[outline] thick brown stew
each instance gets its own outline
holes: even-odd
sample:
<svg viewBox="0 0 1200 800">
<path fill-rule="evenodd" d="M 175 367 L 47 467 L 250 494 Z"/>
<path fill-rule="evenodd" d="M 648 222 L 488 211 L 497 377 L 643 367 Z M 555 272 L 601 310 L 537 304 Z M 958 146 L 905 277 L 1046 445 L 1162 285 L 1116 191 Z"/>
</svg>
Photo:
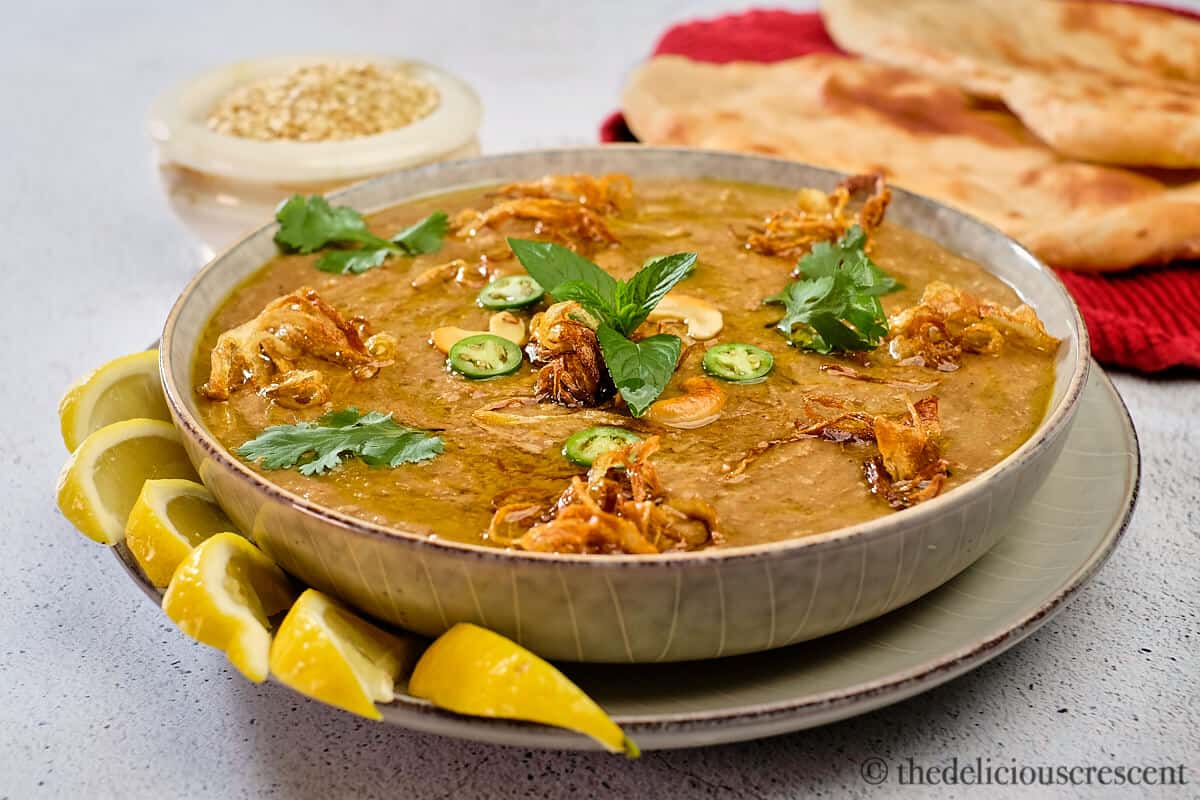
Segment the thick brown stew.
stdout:
<svg viewBox="0 0 1200 800">
<path fill-rule="evenodd" d="M 783 308 L 762 302 L 791 282 L 798 255 L 845 232 L 838 196 L 708 180 L 610 178 L 608 183 L 580 176 L 548 179 L 506 192 L 481 187 L 393 207 L 367 219 L 371 232 L 389 237 L 439 208 L 449 213 L 452 228 L 437 252 L 389 259 L 359 274 L 330 274 L 314 269 L 319 255 L 279 255 L 238 288 L 215 315 L 199 343 L 194 374 L 202 420 L 233 451 L 269 426 L 308 420 L 348 407 L 393 414 L 395 421 L 439 432 L 445 451 L 430 460 L 387 469 L 351 457 L 323 475 L 304 476 L 295 469 L 260 470 L 272 481 L 314 502 L 377 523 L 462 542 L 565 552 L 644 552 L 755 544 L 805 536 L 884 516 L 969 480 L 1005 457 L 1029 437 L 1044 415 L 1053 383 L 1055 344 L 1031 313 L 1002 281 L 915 232 L 881 221 L 887 197 L 856 216 L 869 233 L 869 256 L 903 286 L 882 298 L 891 331 L 875 350 L 824 355 L 792 346 L 775 327 Z M 433 340 L 451 328 L 486 332 L 494 312 L 476 304 L 481 287 L 499 276 L 526 274 L 506 243 L 506 237 L 560 241 L 620 278 L 630 277 L 650 257 L 685 251 L 698 253 L 695 271 L 667 296 L 699 299 L 690 319 L 647 322 L 630 339 L 668 330 L 683 338 L 682 356 L 658 406 L 637 419 L 614 393 L 601 361 L 584 345 L 554 374 L 554 353 L 491 380 L 470 380 L 450 370 Z M 704 352 L 721 343 L 749 343 L 772 353 L 775 368 L 756 384 L 717 381 L 702 370 Z M 563 457 L 564 442 L 572 433 L 594 425 L 622 426 L 645 441 L 599 459 L 591 473 Z M 550 295 L 532 306 L 509 311 L 526 333 L 547 330 Z M 680 407 L 695 402 L 720 412 L 711 422 Z M 674 401 L 683 392 L 701 395 L 716 388 L 721 397 Z M 302 314 L 312 328 L 299 335 L 290 314 Z"/>
</svg>

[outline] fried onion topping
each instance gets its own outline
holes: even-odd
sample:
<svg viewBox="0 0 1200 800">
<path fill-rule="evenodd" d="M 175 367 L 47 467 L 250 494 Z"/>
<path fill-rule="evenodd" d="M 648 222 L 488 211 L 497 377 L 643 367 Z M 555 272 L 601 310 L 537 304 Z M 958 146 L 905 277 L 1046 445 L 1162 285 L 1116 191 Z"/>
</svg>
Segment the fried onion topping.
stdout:
<svg viewBox="0 0 1200 800">
<path fill-rule="evenodd" d="M 297 369 L 296 361 L 304 355 L 346 368 L 356 380 L 370 379 L 383 367 L 393 363 L 394 340 L 382 334 L 363 341 L 369 334 L 369 325 L 361 316 L 346 320 L 338 310 L 323 300 L 315 290 L 304 286 L 267 304 L 255 318 L 220 335 L 212 352 L 209 379 L 199 390 L 210 400 L 227 401 L 232 392 L 247 384 L 288 408 L 300 408 L 323 403 L 329 398 L 323 374 L 318 371 Z"/>
<path fill-rule="evenodd" d="M 760 226 L 752 227 L 745 237 L 746 248 L 763 255 L 796 258 L 807 254 L 817 243 L 836 240 L 856 223 L 869 236 L 883 221 L 892 193 L 881 175 L 867 174 L 847 177 L 829 195 L 812 188 L 800 190 L 795 206 L 772 211 Z M 854 214 L 849 210 L 855 197 L 870 192 Z"/>
<path fill-rule="evenodd" d="M 580 173 L 560 175 L 549 175 L 535 181 L 509 184 L 500 188 L 495 194 L 508 198 L 546 198 L 577 204 L 606 215 L 618 211 L 629 202 L 633 194 L 632 180 L 625 174 L 609 174 L 598 177 Z"/>
<path fill-rule="evenodd" d="M 702 498 L 668 496 L 650 459 L 661 443 L 658 436 L 598 456 L 586 476 L 574 476 L 569 487 L 555 500 L 543 504 L 508 493 L 493 515 L 487 536 L 492 541 L 532 552 L 591 554 L 654 554 L 666 551 L 695 549 L 719 540 L 715 510 Z"/>
<path fill-rule="evenodd" d="M 941 430 L 938 398 L 930 395 L 915 402 L 906 401 L 907 412 L 899 417 L 854 410 L 845 401 L 823 396 L 811 396 L 806 403 L 806 413 L 812 421 L 796 421 L 793 434 L 760 443 L 746 453 L 725 476 L 725 480 L 740 481 L 749 465 L 773 448 L 807 439 L 820 439 L 841 444 L 873 446 L 877 453 L 863 461 L 864 473 L 871 491 L 896 509 L 905 508 L 937 495 L 944 487 L 949 474 L 949 463 L 942 457 L 940 444 Z M 840 412 L 821 417 L 822 408 L 834 409 Z"/>
<path fill-rule="evenodd" d="M 603 360 L 599 342 L 591 324 L 591 317 L 577 302 L 563 302 L 552 305 L 544 312 L 535 315 L 530 323 L 530 336 L 526 351 L 533 366 L 539 367 L 534 390 L 536 399 L 569 407 L 594 406 L 605 393 L 607 374 L 602 365 Z"/>
<path fill-rule="evenodd" d="M 1010 308 L 980 298 L 940 281 L 927 284 L 919 303 L 891 317 L 889 321 L 888 349 L 891 356 L 903 364 L 923 366 L 943 371 L 952 371 L 960 367 L 962 353 L 997 354 L 1007 345 L 1053 353 L 1060 341 L 1048 333 L 1033 309 L 1023 304 Z"/>
<path fill-rule="evenodd" d="M 459 213 L 452 222 L 452 227 L 458 237 L 470 239 L 489 229 L 494 230 L 513 219 L 533 222 L 533 236 L 555 241 L 573 249 L 615 243 L 617 239 L 606 219 L 620 210 L 632 197 L 632 183 L 628 176 L 616 174 L 597 177 L 579 174 L 545 176 L 541 180 L 525 183 L 515 183 L 504 186 L 493 196 L 497 199 L 487 210 L 467 209 Z"/>
</svg>

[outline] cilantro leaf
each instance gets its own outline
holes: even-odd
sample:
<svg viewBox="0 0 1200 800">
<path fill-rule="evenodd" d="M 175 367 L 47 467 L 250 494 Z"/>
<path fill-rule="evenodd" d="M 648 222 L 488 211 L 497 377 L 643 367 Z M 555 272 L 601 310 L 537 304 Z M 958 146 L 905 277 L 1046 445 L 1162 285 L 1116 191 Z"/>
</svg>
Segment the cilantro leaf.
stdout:
<svg viewBox="0 0 1200 800">
<path fill-rule="evenodd" d="M 588 285 L 594 292 L 595 296 L 604 304 L 603 308 L 588 308 L 602 317 L 604 312 L 616 303 L 618 281 L 589 260 L 562 246 L 549 242 L 508 238 L 508 244 L 528 273 L 557 300 L 572 299 L 560 296 L 554 289 L 566 283 L 580 283 Z"/>
<path fill-rule="evenodd" d="M 619 283 L 617 316 L 620 330 L 630 332 L 638 327 L 671 289 L 692 273 L 697 257 L 696 253 L 677 253 L 651 259 L 627 282 Z"/>
<path fill-rule="evenodd" d="M 877 266 L 866 253 L 867 236 L 860 226 L 854 224 L 836 243 L 822 242 L 814 246 L 811 251 L 798 262 L 794 275 L 810 278 L 833 276 L 840 268 L 849 271 L 854 277 L 855 283 L 862 287 L 863 294 L 883 295 L 902 288 L 901 284 Z"/>
<path fill-rule="evenodd" d="M 361 245 L 359 249 L 333 251 L 323 255 L 316 265 L 319 270 L 337 274 L 359 273 L 382 265 L 390 254 L 418 255 L 438 251 L 448 230 L 448 216 L 439 210 L 400 232 L 390 241 L 377 236 L 369 231 L 361 214 L 350 207 L 333 207 L 320 194 L 309 197 L 294 194 L 275 214 L 280 227 L 275 236 L 275 241 L 284 251 L 308 254 L 330 246 Z"/>
<path fill-rule="evenodd" d="M 680 338 L 669 334 L 658 334 L 634 343 L 608 324 L 601 324 L 596 332 L 608 371 L 616 387 L 628 405 L 633 416 L 640 417 L 660 395 L 675 371 L 682 346 Z"/>
<path fill-rule="evenodd" d="M 399 424 L 388 414 L 374 411 L 362 414 L 354 407 L 328 413 L 316 421 L 268 427 L 254 439 L 237 448 L 238 455 L 267 469 L 286 469 L 299 465 L 299 473 L 310 476 L 324 473 L 339 465 L 345 455 L 357 456 L 370 465 L 392 467 L 431 459 L 444 450 L 442 440 L 426 431 Z"/>
<path fill-rule="evenodd" d="M 392 237 L 391 242 L 409 255 L 416 255 L 436 252 L 441 247 L 442 241 L 449 229 L 449 223 L 447 213 L 440 211 L 434 211 L 430 215 L 408 227 Z"/>
<path fill-rule="evenodd" d="M 797 263 L 796 273 L 803 276 L 776 295 L 767 298 L 764 302 L 785 305 L 785 316 L 775 325 L 795 346 L 825 354 L 838 351 L 868 350 L 877 346 L 888 333 L 888 324 L 879 297 L 900 287 L 897 281 L 878 267 L 865 253 L 866 235 L 859 226 L 853 226 L 835 243 L 821 242 Z"/>
<path fill-rule="evenodd" d="M 335 243 L 362 243 L 376 247 L 389 245 L 386 241 L 369 232 L 360 213 L 349 207 L 331 207 L 324 197 L 316 195 L 306 198 L 298 194 L 292 196 L 275 214 L 280 227 L 274 237 L 277 244 L 285 250 L 303 253 L 311 253 Z"/>
<path fill-rule="evenodd" d="M 361 248 L 350 250 L 334 250 L 324 253 L 316 263 L 316 268 L 321 271 L 338 274 L 357 274 L 382 265 L 391 251 L 387 249 Z"/>
<path fill-rule="evenodd" d="M 768 298 L 764 302 L 785 305 L 786 313 L 776 326 L 795 346 L 825 354 L 838 350 L 867 350 L 877 346 L 888 330 L 885 314 L 877 295 L 862 292 L 850 271 L 839 268 L 834 274 L 794 281 L 778 294 Z"/>
</svg>

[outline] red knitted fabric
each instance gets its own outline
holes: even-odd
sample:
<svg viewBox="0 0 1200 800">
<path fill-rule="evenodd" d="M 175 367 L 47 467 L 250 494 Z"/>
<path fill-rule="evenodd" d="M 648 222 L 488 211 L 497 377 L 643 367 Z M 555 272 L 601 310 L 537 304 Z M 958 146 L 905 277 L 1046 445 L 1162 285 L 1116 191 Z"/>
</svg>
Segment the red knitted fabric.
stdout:
<svg viewBox="0 0 1200 800">
<path fill-rule="evenodd" d="M 1091 333 L 1093 354 L 1103 363 L 1149 373 L 1179 366 L 1200 368 L 1200 267 L 1194 263 L 1181 263 L 1161 268 L 1140 268 L 1117 276 L 1059 271 L 1060 276 L 1078 303 Z M 718 63 L 736 60 L 770 62 L 817 52 L 841 53 L 826 31 L 818 13 L 798 13 L 776 10 L 754 10 L 709 20 L 689 22 L 670 28 L 659 41 L 653 54 L 673 54 Z M 618 112 L 604 121 L 600 134 L 603 142 L 636 141 Z"/>
</svg>

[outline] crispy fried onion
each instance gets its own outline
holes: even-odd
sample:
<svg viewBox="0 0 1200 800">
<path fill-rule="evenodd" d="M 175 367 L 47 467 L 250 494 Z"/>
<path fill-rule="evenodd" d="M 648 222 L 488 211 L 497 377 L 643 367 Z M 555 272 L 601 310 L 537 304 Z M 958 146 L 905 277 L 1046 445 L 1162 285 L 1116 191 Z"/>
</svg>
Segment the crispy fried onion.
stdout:
<svg viewBox="0 0 1200 800">
<path fill-rule="evenodd" d="M 474 425 L 510 443 L 513 447 L 535 454 L 542 454 L 556 445 L 560 445 L 564 438 L 584 425 L 629 426 L 629 417 L 597 409 L 579 409 L 570 411 L 552 406 L 540 405 L 535 397 L 511 397 L 490 403 L 472 412 L 471 420 Z M 522 413 L 515 408 L 536 406 L 554 413 Z"/>
<path fill-rule="evenodd" d="M 526 350 L 532 364 L 539 368 L 535 385 L 535 396 L 538 400 L 552 402 L 569 407 L 594 406 L 606 392 L 607 373 L 602 367 L 602 356 L 592 317 L 577 302 L 560 302 L 551 306 L 544 312 L 534 315 L 530 323 L 530 335 Z"/>
<path fill-rule="evenodd" d="M 847 366 L 839 364 L 826 363 L 819 366 L 820 371 L 853 380 L 883 385 L 902 390 L 919 392 L 931 390 L 940 384 L 937 380 L 919 382 L 879 377 L 866 374 Z"/>
<path fill-rule="evenodd" d="M 750 228 L 750 232 L 744 237 L 746 248 L 763 255 L 797 258 L 809 252 L 816 243 L 838 240 L 853 224 L 858 224 L 868 236 L 882 223 L 891 197 L 891 192 L 883 177 L 877 174 L 864 174 L 845 178 L 829 195 L 813 188 L 802 189 L 798 195 L 796 206 L 772 211 L 760 226 Z M 870 192 L 853 217 L 848 211 L 854 196 Z"/>
<path fill-rule="evenodd" d="M 524 271 L 519 265 L 508 265 L 502 263 L 513 258 L 514 254 L 505 244 L 489 249 L 481 253 L 475 262 L 470 262 L 465 259 L 459 258 L 430 267 L 417 274 L 411 281 L 411 286 L 417 290 L 453 282 L 465 287 L 482 287 L 492 280 L 507 274 L 518 274 Z"/>
<path fill-rule="evenodd" d="M 303 287 L 267 304 L 255 318 L 220 335 L 211 355 L 210 377 L 199 391 L 211 400 L 226 401 L 234 391 L 247 383 L 281 405 L 291 408 L 302 408 L 327 402 L 329 395 L 323 374 L 316 370 L 299 370 L 295 362 L 303 355 L 345 367 L 356 380 L 372 378 L 383 367 L 392 364 L 395 340 L 385 333 L 368 338 L 370 325 L 361 316 L 347 320 L 311 288 Z"/>
<path fill-rule="evenodd" d="M 719 540 L 715 511 L 707 502 L 695 497 L 668 497 L 649 458 L 659 448 L 659 437 L 654 437 L 599 456 L 585 476 L 574 476 L 569 487 L 554 501 L 543 503 L 519 500 L 510 492 L 494 514 L 488 533 L 490 541 L 528 551 L 587 554 L 654 554 L 666 551 L 696 549 Z"/>
<path fill-rule="evenodd" d="M 914 402 L 906 400 L 907 412 L 900 418 L 854 410 L 844 401 L 832 397 L 815 396 L 806 398 L 806 414 L 811 418 L 821 414 L 820 407 L 841 411 L 807 423 L 797 421 L 795 431 L 791 435 L 760 443 L 750 450 L 725 476 L 727 480 L 740 480 L 750 464 L 775 447 L 808 439 L 816 439 L 849 444 L 873 444 L 879 452 L 863 462 L 864 473 L 871 491 L 896 509 L 905 508 L 935 496 L 943 489 L 949 473 L 949 464 L 941 455 L 940 442 L 941 430 L 937 396 L 929 396 Z"/>
<path fill-rule="evenodd" d="M 497 191 L 496 195 L 508 198 L 543 198 L 578 204 L 606 215 L 618 211 L 632 198 L 633 190 L 632 180 L 625 174 L 609 174 L 599 177 L 577 173 L 562 175 L 549 175 L 535 181 L 508 184 Z"/>
<path fill-rule="evenodd" d="M 927 367 L 950 372 L 958 368 L 963 353 L 996 354 L 1007 344 L 1041 351 L 1054 352 L 1060 341 L 1049 334 L 1032 308 L 1023 304 L 1010 308 L 977 297 L 943 282 L 935 281 L 926 286 L 920 302 L 891 317 L 889 323 L 888 351 L 901 364 Z"/>
<path fill-rule="evenodd" d="M 618 241 L 600 213 L 580 204 L 551 198 L 532 197 L 500 200 L 484 211 L 465 209 L 454 218 L 452 228 L 460 238 L 473 238 L 481 229 L 494 228 L 507 221 L 516 219 L 534 222 L 533 235 L 540 238 L 552 240 L 573 248 L 581 244 L 609 244 Z"/>
<path fill-rule="evenodd" d="M 488 229 L 494 230 L 509 220 L 523 220 L 533 223 L 533 236 L 558 242 L 574 249 L 589 245 L 615 243 L 617 239 L 606 219 L 620 210 L 632 196 L 632 183 L 628 176 L 618 174 L 606 175 L 599 178 L 581 174 L 545 176 L 540 180 L 503 186 L 493 195 L 494 203 L 487 210 L 465 209 L 453 219 L 452 228 L 460 238 L 471 239 Z"/>
</svg>

